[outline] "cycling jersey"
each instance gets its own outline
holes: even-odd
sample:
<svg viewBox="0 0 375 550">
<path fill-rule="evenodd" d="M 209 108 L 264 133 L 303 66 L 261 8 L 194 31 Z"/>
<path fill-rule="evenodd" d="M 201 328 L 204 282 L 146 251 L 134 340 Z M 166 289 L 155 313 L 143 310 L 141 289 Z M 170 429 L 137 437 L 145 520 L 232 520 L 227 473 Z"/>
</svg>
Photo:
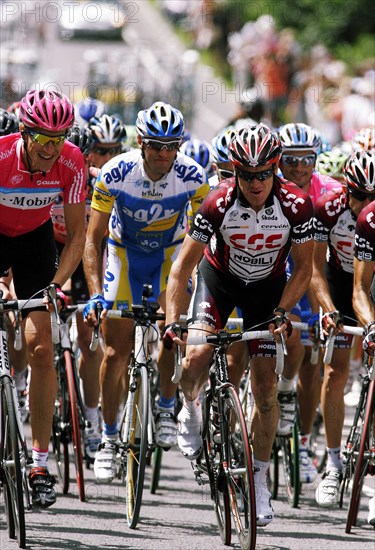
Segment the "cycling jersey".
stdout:
<svg viewBox="0 0 375 550">
<path fill-rule="evenodd" d="M 355 233 L 355 257 L 362 261 L 375 261 L 375 201 L 372 201 L 369 205 L 364 208 L 359 215 L 357 221 Z"/>
<path fill-rule="evenodd" d="M 337 191 L 333 191 L 319 198 L 315 205 L 314 232 L 314 239 L 319 242 L 326 242 L 328 245 L 328 255 L 327 259 L 328 265 L 340 270 L 353 274 L 354 239 L 355 235 L 356 218 L 350 208 L 344 192 Z"/>
<path fill-rule="evenodd" d="M 310 197 L 292 182 L 285 182 L 275 177 L 273 188 L 264 206 L 259 212 L 255 212 L 240 194 L 235 178 L 225 180 L 212 189 L 195 216 L 189 234 L 192 239 L 204 244 L 210 244 L 205 249 L 204 253 L 209 263 L 223 273 L 228 273 L 248 283 L 268 278 L 276 278 L 285 272 L 286 260 L 292 243 L 303 243 L 312 239 L 312 225 L 313 209 Z"/>
<path fill-rule="evenodd" d="M 10 237 L 18 236 L 34 230 L 48 221 L 55 198 L 62 192 L 65 204 L 74 204 L 83 202 L 85 197 L 85 173 L 84 160 L 79 148 L 67 141 L 64 144 L 61 155 L 54 164 L 49 172 L 38 172 L 31 174 L 26 168 L 21 155 L 23 140 L 18 133 L 0 138 L 0 233 Z"/>
<path fill-rule="evenodd" d="M 323 175 L 316 172 L 313 172 L 308 193 L 312 200 L 314 205 L 319 197 L 326 194 L 328 192 L 334 190 L 341 190 L 342 188 L 341 183 L 327 175 Z"/>
<path fill-rule="evenodd" d="M 153 253 L 163 248 L 175 245 L 182 242 L 186 233 L 187 223 L 187 210 L 189 202 L 194 215 L 208 192 L 209 188 L 205 171 L 192 159 L 180 153 L 177 154 L 170 171 L 156 182 L 151 181 L 144 169 L 144 163 L 141 150 L 133 150 L 116 157 L 105 164 L 99 173 L 94 189 L 92 204 L 93 209 L 111 214 L 109 226 L 110 235 L 109 243 L 148 253 Z"/>
</svg>

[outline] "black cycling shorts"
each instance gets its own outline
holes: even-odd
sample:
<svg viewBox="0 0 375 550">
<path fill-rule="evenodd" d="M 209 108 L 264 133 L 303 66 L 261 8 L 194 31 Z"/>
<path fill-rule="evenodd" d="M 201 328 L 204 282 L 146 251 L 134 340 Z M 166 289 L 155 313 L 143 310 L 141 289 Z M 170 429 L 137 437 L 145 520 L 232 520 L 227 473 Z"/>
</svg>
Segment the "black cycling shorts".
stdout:
<svg viewBox="0 0 375 550">
<path fill-rule="evenodd" d="M 236 306 L 242 310 L 244 329 L 267 330 L 270 318 L 274 309 L 278 305 L 286 283 L 286 275 L 273 279 L 267 279 L 247 284 L 237 278 L 221 273 L 210 264 L 204 257 L 199 265 L 197 272 L 196 285 L 188 313 L 188 323 L 206 323 L 219 330 L 224 327 L 229 316 Z M 252 356 L 274 356 L 275 352 L 274 342 L 269 340 L 262 340 L 250 344 L 250 352 Z"/>
<path fill-rule="evenodd" d="M 35 230 L 19 236 L 11 237 L 0 234 L 0 273 L 12 268 L 14 287 L 18 299 L 28 299 L 32 297 L 39 298 L 43 296 L 43 291 L 51 282 L 56 272 L 58 264 L 58 257 L 54 237 L 52 221 L 48 220 L 47 222 Z"/>
<path fill-rule="evenodd" d="M 353 286 L 354 278 L 353 274 L 349 273 L 326 264 L 325 269 L 325 274 L 328 282 L 331 298 L 337 309 L 344 317 L 344 325 L 357 326 L 357 322 L 355 313 L 352 304 Z M 352 344 L 353 336 L 351 335 L 339 333 L 335 339 L 335 348 L 342 349 L 346 349 L 351 348 Z"/>
</svg>

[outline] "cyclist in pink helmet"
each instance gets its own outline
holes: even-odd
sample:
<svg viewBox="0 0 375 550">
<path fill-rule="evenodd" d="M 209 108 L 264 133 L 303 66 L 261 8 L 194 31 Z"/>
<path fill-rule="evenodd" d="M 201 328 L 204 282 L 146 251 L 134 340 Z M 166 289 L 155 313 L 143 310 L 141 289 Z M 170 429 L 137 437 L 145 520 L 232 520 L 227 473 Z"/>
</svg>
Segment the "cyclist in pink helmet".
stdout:
<svg viewBox="0 0 375 550">
<path fill-rule="evenodd" d="M 19 104 L 20 131 L 0 138 L 0 276 L 11 269 L 15 292 L 20 299 L 45 295 L 44 289 L 54 283 L 61 302 L 65 299 L 60 289 L 74 271 L 82 257 L 85 237 L 85 185 L 86 177 L 84 161 L 81 151 L 66 139 L 74 120 L 74 108 L 68 98 L 57 91 L 30 90 Z M 54 367 L 49 313 L 44 309 L 32 310 L 23 320 L 27 355 L 32 373 L 30 387 L 30 404 L 32 439 L 32 464 L 29 478 L 33 505 L 47 508 L 56 501 L 53 479 L 48 470 L 48 450 L 57 385 Z M 62 192 L 64 200 L 64 212 L 67 231 L 67 240 L 59 262 L 55 244 L 51 213 L 55 199 Z M 48 296 L 44 299 L 48 307 Z"/>
</svg>

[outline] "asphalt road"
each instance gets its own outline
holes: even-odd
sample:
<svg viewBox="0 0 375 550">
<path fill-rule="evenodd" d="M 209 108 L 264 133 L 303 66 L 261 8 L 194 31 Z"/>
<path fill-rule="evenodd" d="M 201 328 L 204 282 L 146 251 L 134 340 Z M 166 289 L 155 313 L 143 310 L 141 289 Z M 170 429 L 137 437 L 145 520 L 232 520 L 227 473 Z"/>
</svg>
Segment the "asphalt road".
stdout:
<svg viewBox="0 0 375 550">
<path fill-rule="evenodd" d="M 126 522 L 124 488 L 118 480 L 106 485 L 96 484 L 92 469 L 85 470 L 87 502 L 81 503 L 77 496 L 74 467 L 71 467 L 71 492 L 64 496 L 59 490 L 58 501 L 49 510 L 28 512 L 26 517 L 28 550 L 123 550 L 127 549 L 156 550 L 214 550 L 224 549 L 216 527 L 215 517 L 207 486 L 200 487 L 195 483 L 190 464 L 176 448 L 164 453 L 159 492 L 151 496 L 149 489 L 150 472 L 147 473 L 139 524 L 135 530 L 129 529 Z M 343 509 L 322 509 L 315 503 L 314 494 L 316 484 L 304 485 L 298 509 L 292 509 L 287 503 L 282 485 L 278 501 L 274 501 L 275 519 L 269 526 L 258 530 L 257 550 L 361 550 L 375 549 L 375 531 L 367 523 L 367 497 L 363 497 L 359 514 L 359 524 L 349 536 L 345 532 L 347 499 Z M 9 541 L 4 524 L 3 504 L 0 500 L 0 550 L 17 550 L 16 541 Z M 233 548 L 239 548 L 234 532 L 232 538 Z M 50 471 L 55 472 L 54 460 L 50 457 Z M 373 478 L 367 478 L 366 485 L 373 485 Z"/>
</svg>

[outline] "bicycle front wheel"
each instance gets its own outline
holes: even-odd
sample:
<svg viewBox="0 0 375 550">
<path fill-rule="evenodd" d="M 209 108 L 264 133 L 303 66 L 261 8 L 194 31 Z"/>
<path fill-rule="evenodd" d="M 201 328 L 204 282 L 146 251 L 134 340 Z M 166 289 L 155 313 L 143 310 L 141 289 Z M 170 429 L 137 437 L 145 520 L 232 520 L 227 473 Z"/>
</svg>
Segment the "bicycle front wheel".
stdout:
<svg viewBox="0 0 375 550">
<path fill-rule="evenodd" d="M 56 365 L 57 369 L 58 383 L 58 393 L 55 404 L 55 411 L 53 416 L 52 435 L 52 446 L 56 464 L 58 480 L 62 487 L 63 494 L 67 494 L 69 490 L 70 478 L 69 451 L 69 442 L 70 438 L 69 427 L 69 398 L 67 386 L 67 381 L 65 367 L 60 356 Z"/>
<path fill-rule="evenodd" d="M 224 392 L 223 413 L 225 421 L 224 427 L 229 431 L 226 435 L 228 461 L 228 484 L 230 505 L 235 528 L 242 549 L 251 550 L 255 549 L 257 531 L 255 494 L 252 459 L 246 425 L 239 399 L 234 387 L 228 386 Z"/>
<path fill-rule="evenodd" d="M 351 527 L 356 525 L 361 493 L 364 480 L 372 453 L 371 442 L 373 432 L 374 416 L 375 386 L 374 380 L 369 383 L 368 390 L 365 413 L 358 450 L 358 454 L 355 460 L 355 466 L 352 489 L 349 506 L 346 527 L 346 533 L 351 533 Z"/>
<path fill-rule="evenodd" d="M 5 377 L 2 382 L 1 393 L 1 438 L 2 446 L 0 458 L 0 463 L 2 466 L 2 481 L 4 489 L 4 500 L 9 537 L 17 540 L 20 548 L 26 548 L 26 537 L 25 516 L 23 488 L 24 478 L 26 474 L 26 458 L 23 454 L 17 426 L 16 417 L 17 412 L 14 400 L 13 383 L 10 379 Z"/>
<path fill-rule="evenodd" d="M 124 428 L 126 431 L 123 440 L 127 449 L 126 484 L 126 510 L 128 526 L 134 529 L 138 523 L 141 505 L 143 491 L 148 443 L 147 434 L 148 421 L 149 383 L 148 375 L 146 367 L 142 366 L 139 370 L 136 380 L 135 387 L 130 387 L 129 393 L 134 395 L 128 397 Z"/>
<path fill-rule="evenodd" d="M 64 356 L 65 366 L 67 377 L 70 406 L 71 427 L 72 439 L 75 465 L 76 469 L 76 477 L 79 497 L 81 501 L 85 501 L 84 475 L 83 472 L 83 460 L 82 445 L 81 428 L 77 395 L 78 388 L 76 387 L 75 376 L 75 366 L 70 351 L 64 350 Z"/>
</svg>

